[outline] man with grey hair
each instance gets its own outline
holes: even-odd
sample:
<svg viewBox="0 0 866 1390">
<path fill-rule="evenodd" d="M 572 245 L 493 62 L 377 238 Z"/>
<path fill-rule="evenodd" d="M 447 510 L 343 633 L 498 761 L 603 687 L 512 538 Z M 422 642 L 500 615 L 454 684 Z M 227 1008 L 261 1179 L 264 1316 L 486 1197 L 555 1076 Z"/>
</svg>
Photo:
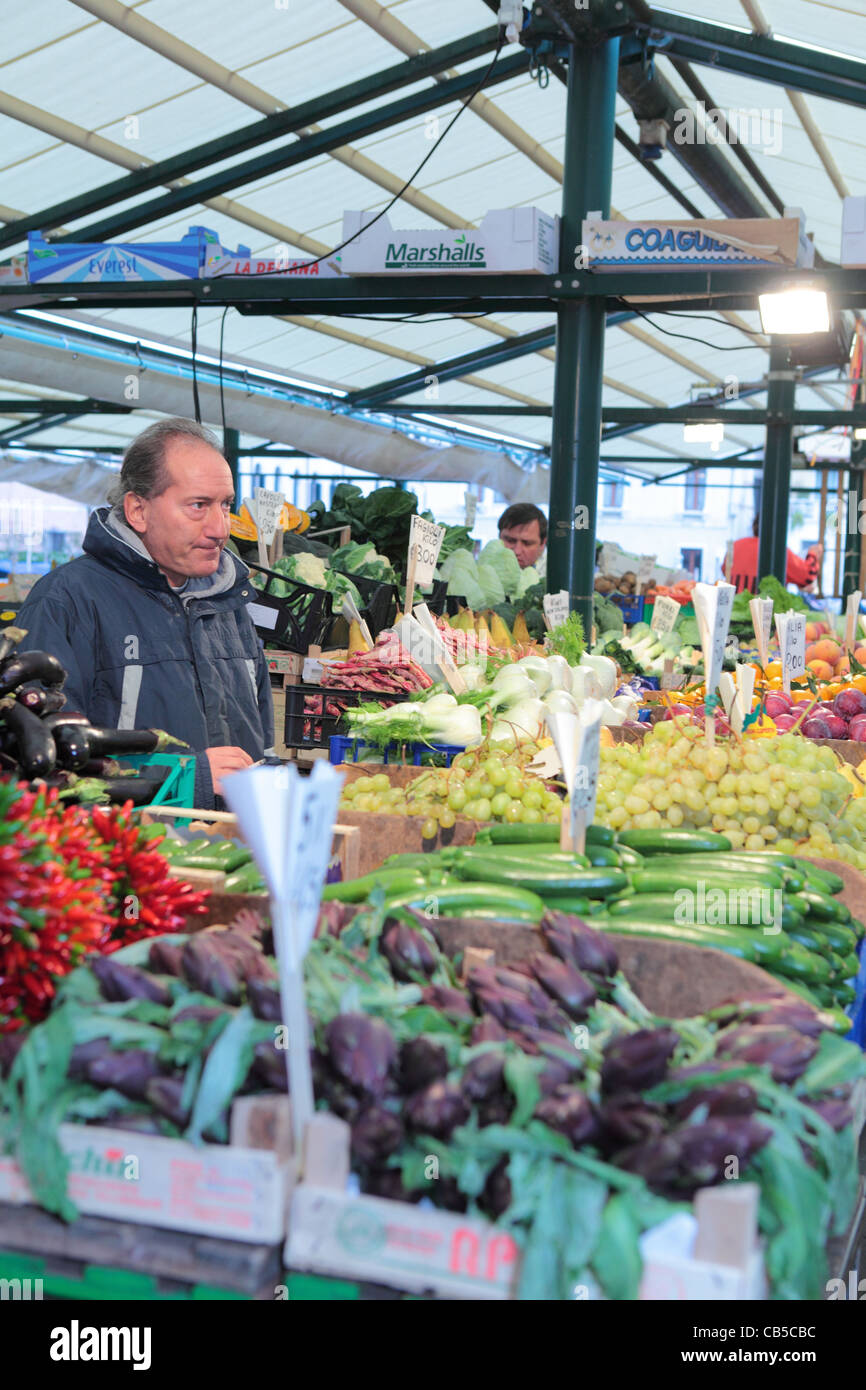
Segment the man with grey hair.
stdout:
<svg viewBox="0 0 866 1390">
<path fill-rule="evenodd" d="M 255 596 L 247 568 L 226 546 L 235 491 L 231 472 L 212 433 L 192 421 L 174 418 L 157 421 L 131 442 L 124 456 L 119 479 L 106 506 L 92 512 L 80 557 L 55 569 L 35 585 L 17 620 L 28 631 L 28 645 L 53 652 L 67 670 L 67 707 L 85 714 L 96 725 L 123 728 L 161 728 L 186 742 L 197 753 L 195 805 L 209 809 L 221 790 L 221 779 L 273 750 L 273 711 L 267 663 L 246 604 Z"/>
</svg>

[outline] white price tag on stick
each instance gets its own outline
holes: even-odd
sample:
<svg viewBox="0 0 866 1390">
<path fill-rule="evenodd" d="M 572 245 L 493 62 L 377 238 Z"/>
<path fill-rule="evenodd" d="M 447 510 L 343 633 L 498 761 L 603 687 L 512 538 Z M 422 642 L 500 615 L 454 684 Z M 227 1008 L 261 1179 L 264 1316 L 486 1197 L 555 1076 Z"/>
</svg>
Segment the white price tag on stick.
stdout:
<svg viewBox="0 0 866 1390">
<path fill-rule="evenodd" d="M 309 777 L 302 778 L 295 767 L 254 767 L 228 776 L 223 783 L 224 795 L 271 891 L 273 928 L 279 974 L 283 1019 L 288 1035 L 287 1061 L 296 1154 L 303 1154 L 304 1131 L 313 1113 L 313 1092 L 309 1053 L 310 1043 L 303 975 L 303 960 L 315 930 L 343 777 L 332 766 L 317 760 Z"/>
<path fill-rule="evenodd" d="M 582 705 L 580 715 L 565 713 L 547 713 L 546 721 L 558 753 L 571 804 L 563 808 L 560 841 L 561 848 L 579 853 L 583 851 L 587 824 L 591 823 L 596 805 L 600 748 L 600 731 L 604 705 L 599 701 L 588 699 Z"/>
<path fill-rule="evenodd" d="M 570 609 L 570 598 L 568 590 L 563 589 L 558 592 L 544 595 L 542 601 L 543 611 L 549 630 L 558 626 L 568 618 Z"/>
<path fill-rule="evenodd" d="M 471 529 L 474 525 L 477 512 L 478 498 L 476 494 L 467 488 L 464 494 L 465 515 L 464 524 L 466 528 Z"/>
<path fill-rule="evenodd" d="M 259 537 L 268 545 L 273 542 L 282 509 L 285 504 L 285 498 L 282 493 L 270 491 L 256 486 L 254 491 L 256 520 Z"/>
<path fill-rule="evenodd" d="M 846 605 L 846 625 L 845 646 L 849 652 L 856 644 L 857 622 L 863 593 L 859 590 L 849 594 Z"/>
<path fill-rule="evenodd" d="M 786 693 L 790 693 L 792 679 L 804 676 L 806 668 L 805 642 L 806 614 L 789 612 L 775 615 L 775 622 L 780 647 L 783 683 L 783 688 Z"/>
<path fill-rule="evenodd" d="M 758 647 L 761 666 L 765 668 L 768 663 L 770 634 L 772 630 L 773 608 L 773 599 L 753 598 L 749 604 L 756 642 Z"/>
<path fill-rule="evenodd" d="M 415 564 L 415 582 L 419 585 L 426 585 L 432 582 L 446 527 L 426 520 L 417 515 L 412 515 L 411 520 L 409 551 L 410 561 L 414 552 Z"/>
<path fill-rule="evenodd" d="M 663 633 L 672 631 L 680 612 L 680 604 L 675 600 L 663 595 L 656 597 L 653 607 L 653 613 L 650 626 L 652 631 Z"/>
<path fill-rule="evenodd" d="M 692 593 L 702 641 L 706 694 L 715 693 L 722 669 L 732 606 L 735 590 L 733 585 L 727 584 L 710 585 L 698 583 Z"/>
</svg>

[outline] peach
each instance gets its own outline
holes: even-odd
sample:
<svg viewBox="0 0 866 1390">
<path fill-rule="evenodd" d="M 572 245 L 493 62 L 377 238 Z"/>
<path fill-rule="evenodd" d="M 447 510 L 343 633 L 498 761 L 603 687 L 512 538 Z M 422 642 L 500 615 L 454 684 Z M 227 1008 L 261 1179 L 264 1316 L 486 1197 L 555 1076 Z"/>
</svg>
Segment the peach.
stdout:
<svg viewBox="0 0 866 1390">
<path fill-rule="evenodd" d="M 855 647 L 854 654 L 856 661 L 862 665 L 866 665 L 866 647 L 863 646 Z"/>
<path fill-rule="evenodd" d="M 807 650 L 807 663 L 812 660 L 819 660 L 833 666 L 837 663 L 842 655 L 842 650 L 838 643 L 828 638 L 822 638 Z"/>
<path fill-rule="evenodd" d="M 842 655 L 834 667 L 834 676 L 839 677 L 850 673 L 850 662 L 847 655 Z"/>
<path fill-rule="evenodd" d="M 823 681 L 831 679 L 833 675 L 833 668 L 825 661 L 817 659 L 813 659 L 807 663 L 807 669 L 812 671 L 817 680 Z"/>
<path fill-rule="evenodd" d="M 817 623 L 811 622 L 806 624 L 805 633 L 806 642 L 811 643 L 819 640 L 822 634 L 821 626 Z"/>
</svg>

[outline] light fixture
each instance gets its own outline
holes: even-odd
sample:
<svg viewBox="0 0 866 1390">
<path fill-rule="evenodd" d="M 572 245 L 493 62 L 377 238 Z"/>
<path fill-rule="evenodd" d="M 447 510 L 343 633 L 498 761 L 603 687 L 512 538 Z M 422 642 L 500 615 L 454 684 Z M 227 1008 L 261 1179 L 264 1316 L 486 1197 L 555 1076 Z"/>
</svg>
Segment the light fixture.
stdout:
<svg viewBox="0 0 866 1390">
<path fill-rule="evenodd" d="M 858 441 L 866 441 L 866 427 L 855 427 L 854 432 L 854 439 Z"/>
<path fill-rule="evenodd" d="M 825 290 L 814 287 L 793 287 L 776 292 L 759 295 L 759 307 L 763 333 L 770 335 L 803 335 L 830 332 L 830 315 L 828 299 Z"/>
<path fill-rule="evenodd" d="M 706 422 L 685 423 L 683 429 L 683 438 L 685 443 L 698 443 L 709 444 L 714 451 L 718 449 L 724 440 L 724 424 L 720 421 Z"/>
</svg>

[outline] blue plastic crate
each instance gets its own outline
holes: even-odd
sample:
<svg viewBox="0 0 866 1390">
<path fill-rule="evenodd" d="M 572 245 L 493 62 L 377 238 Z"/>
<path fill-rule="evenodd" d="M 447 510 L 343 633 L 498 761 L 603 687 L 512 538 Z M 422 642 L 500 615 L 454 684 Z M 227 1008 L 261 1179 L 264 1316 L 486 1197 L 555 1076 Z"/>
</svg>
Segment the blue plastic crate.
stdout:
<svg viewBox="0 0 866 1390">
<path fill-rule="evenodd" d="M 621 610 L 624 622 L 628 624 L 633 624 L 641 621 L 644 613 L 644 598 L 612 592 L 605 596 L 610 600 Z"/>
<path fill-rule="evenodd" d="M 385 766 L 393 762 L 405 764 L 407 754 L 411 760 L 411 765 L 420 766 L 423 755 L 433 753 L 444 756 L 449 767 L 455 756 L 466 751 L 463 747 L 438 743 L 408 743 L 406 744 L 389 744 L 382 751 L 382 761 Z M 340 764 L 349 761 L 357 763 L 362 749 L 375 747 L 355 738 L 347 736 L 335 735 L 329 739 L 329 761 L 333 764 Z"/>
<path fill-rule="evenodd" d="M 858 944 L 858 950 L 860 957 L 860 970 L 855 984 L 856 992 L 856 998 L 846 1011 L 852 1021 L 852 1027 L 850 1032 L 847 1036 L 849 1040 L 855 1042 L 861 1049 L 866 1050 L 866 951 L 863 940 Z"/>
</svg>

